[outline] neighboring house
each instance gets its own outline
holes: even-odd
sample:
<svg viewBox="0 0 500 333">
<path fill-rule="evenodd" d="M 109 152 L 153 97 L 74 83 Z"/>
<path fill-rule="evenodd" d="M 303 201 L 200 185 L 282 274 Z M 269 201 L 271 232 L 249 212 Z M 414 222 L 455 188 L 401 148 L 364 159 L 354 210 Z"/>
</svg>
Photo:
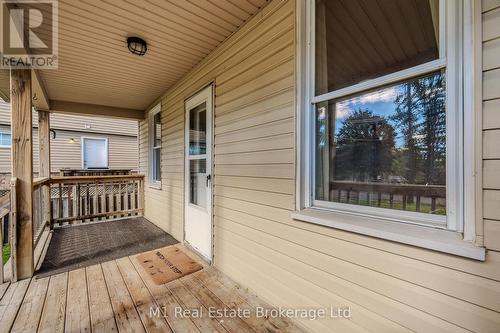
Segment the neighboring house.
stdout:
<svg viewBox="0 0 500 333">
<path fill-rule="evenodd" d="M 119 119 L 57 113 L 52 113 L 50 117 L 51 133 L 51 173 L 58 173 L 62 169 L 80 169 L 93 168 L 130 169 L 136 171 L 138 167 L 138 143 L 137 139 L 138 125 L 136 120 Z M 10 116 L 10 105 L 0 100 L 0 175 L 10 175 L 11 161 L 10 153 L 11 141 Z M 33 111 L 33 149 L 34 161 L 33 170 L 36 176 L 38 172 L 38 155 L 37 112 Z"/>
</svg>

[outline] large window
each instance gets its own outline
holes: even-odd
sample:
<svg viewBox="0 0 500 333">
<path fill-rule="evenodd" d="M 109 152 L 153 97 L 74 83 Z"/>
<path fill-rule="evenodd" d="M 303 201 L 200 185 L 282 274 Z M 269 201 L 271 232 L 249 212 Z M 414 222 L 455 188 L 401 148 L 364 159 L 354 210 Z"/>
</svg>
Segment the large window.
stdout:
<svg viewBox="0 0 500 333">
<path fill-rule="evenodd" d="M 10 148 L 11 146 L 11 134 L 8 132 L 0 132 L 0 148 Z"/>
<path fill-rule="evenodd" d="M 298 84 L 302 86 L 299 146 L 300 169 L 298 211 L 292 216 L 314 222 L 349 229 L 347 221 L 361 221 L 339 218 L 340 214 L 364 216 L 373 228 L 378 228 L 373 222 L 400 222 L 415 226 L 425 226 L 463 232 L 465 206 L 474 204 L 464 202 L 466 158 L 464 146 L 464 76 L 465 59 L 469 53 L 465 53 L 466 37 L 470 32 L 464 28 L 464 16 L 472 13 L 470 0 L 305 0 L 298 6 L 305 11 L 302 34 L 298 38 L 303 40 L 302 66 L 306 69 L 300 72 Z M 384 232 L 374 232 L 369 234 L 394 237 L 389 225 L 384 225 Z M 337 214 L 334 221 L 322 222 L 328 212 Z M 349 230 L 368 230 L 364 224 Z"/>
<path fill-rule="evenodd" d="M 151 185 L 156 186 L 161 186 L 161 108 L 159 104 L 158 106 L 153 109 L 150 114 L 150 133 L 151 137 L 150 142 L 150 181 Z"/>
</svg>

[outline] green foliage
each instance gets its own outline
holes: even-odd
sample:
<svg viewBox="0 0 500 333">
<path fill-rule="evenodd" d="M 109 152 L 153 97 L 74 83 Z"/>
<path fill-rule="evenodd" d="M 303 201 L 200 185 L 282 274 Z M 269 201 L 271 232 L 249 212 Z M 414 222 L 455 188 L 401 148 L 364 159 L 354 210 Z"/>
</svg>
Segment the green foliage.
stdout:
<svg viewBox="0 0 500 333">
<path fill-rule="evenodd" d="M 10 257 L 10 245 L 8 244 L 3 244 L 2 254 L 3 258 L 3 263 L 5 264 Z"/>
</svg>

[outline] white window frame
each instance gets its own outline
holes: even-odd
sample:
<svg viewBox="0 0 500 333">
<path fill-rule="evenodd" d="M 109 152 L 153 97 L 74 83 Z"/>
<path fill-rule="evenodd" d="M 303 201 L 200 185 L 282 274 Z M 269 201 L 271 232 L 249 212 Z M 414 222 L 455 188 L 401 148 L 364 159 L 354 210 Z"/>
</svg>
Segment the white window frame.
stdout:
<svg viewBox="0 0 500 333">
<path fill-rule="evenodd" d="M 7 134 L 5 135 L 10 135 L 11 139 L 10 145 L 4 145 L 0 144 L 0 148 L 9 148 L 9 150 L 12 146 L 12 133 L 9 131 L 4 130 L 0 130 L 0 135 Z"/>
<path fill-rule="evenodd" d="M 474 162 L 481 157 L 480 132 L 480 112 L 473 112 L 479 106 L 480 92 L 475 87 L 481 84 L 480 63 L 481 54 L 476 51 L 480 46 L 480 0 L 440 0 L 440 59 L 317 96 L 314 95 L 314 62 L 315 58 L 314 33 L 315 22 L 314 0 L 297 0 L 297 104 L 296 211 L 291 214 L 294 219 L 351 231 L 477 259 L 484 260 L 485 249 L 475 245 L 477 212 L 480 188 L 477 184 L 481 177 L 480 163 Z M 314 124 L 315 104 L 397 82 L 441 69 L 446 67 L 447 129 L 446 143 L 447 147 L 447 217 L 411 212 L 314 200 L 314 154 L 315 128 Z M 453 49 L 457 52 L 454 56 L 450 54 Z M 454 114 L 449 110 L 457 110 Z"/>
<path fill-rule="evenodd" d="M 154 146 L 155 141 L 154 134 L 154 119 L 157 114 L 161 114 L 161 102 L 154 107 L 150 110 L 148 122 L 149 122 L 148 129 L 149 127 L 149 142 L 148 146 L 149 154 L 149 186 L 153 188 L 161 189 L 161 142 L 159 147 Z M 158 180 L 153 178 L 154 176 L 154 169 L 156 164 L 154 162 L 154 152 L 155 148 L 160 150 L 160 179 Z"/>
<path fill-rule="evenodd" d="M 108 138 L 106 137 L 83 136 L 82 136 L 81 139 L 81 165 L 82 169 L 87 169 L 89 168 L 85 168 L 85 162 L 84 164 L 85 155 L 85 139 L 101 140 L 105 142 L 106 158 L 106 162 L 105 164 L 106 166 L 102 168 L 108 168 L 109 166 L 109 151 Z"/>
</svg>

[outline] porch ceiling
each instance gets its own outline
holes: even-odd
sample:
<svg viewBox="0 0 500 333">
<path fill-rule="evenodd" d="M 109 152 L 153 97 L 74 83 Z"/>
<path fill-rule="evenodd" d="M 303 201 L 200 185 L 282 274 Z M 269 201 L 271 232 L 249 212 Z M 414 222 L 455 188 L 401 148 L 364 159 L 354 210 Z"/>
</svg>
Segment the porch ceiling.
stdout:
<svg viewBox="0 0 500 333">
<path fill-rule="evenodd" d="M 59 68 L 55 70 L 40 70 L 39 75 L 50 100 L 144 110 L 167 89 L 184 75 L 263 6 L 267 0 L 146 0 L 138 2 L 130 0 L 103 0 L 99 1 L 85 0 L 59 0 Z M 148 51 L 145 56 L 132 55 L 127 49 L 126 40 L 130 36 L 139 36 L 148 42 Z"/>
</svg>

